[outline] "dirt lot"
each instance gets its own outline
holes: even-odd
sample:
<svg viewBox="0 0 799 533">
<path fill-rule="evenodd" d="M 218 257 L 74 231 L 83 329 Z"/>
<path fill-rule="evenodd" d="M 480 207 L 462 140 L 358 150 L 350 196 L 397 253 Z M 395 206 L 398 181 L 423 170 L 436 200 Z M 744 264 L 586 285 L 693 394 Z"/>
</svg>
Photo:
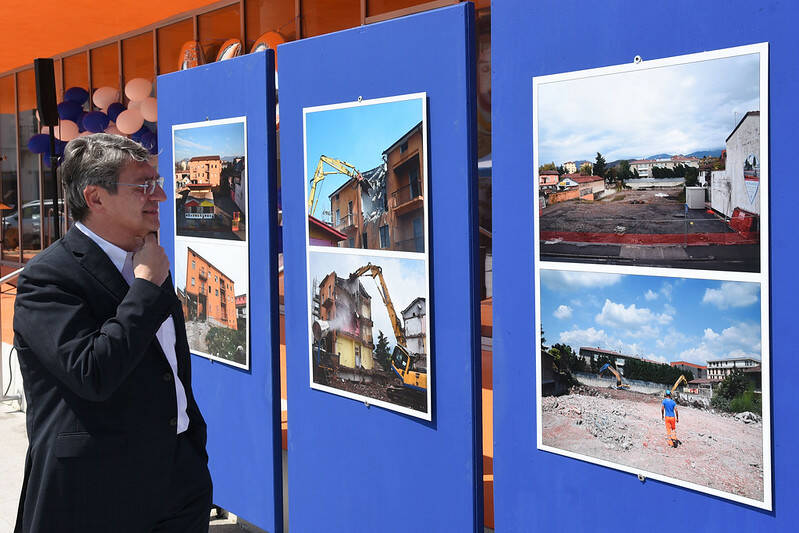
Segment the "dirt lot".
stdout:
<svg viewBox="0 0 799 533">
<path fill-rule="evenodd" d="M 731 232 L 724 221 L 703 210 L 685 210 L 685 203 L 679 199 L 682 187 L 657 190 L 631 190 L 621 191 L 595 202 L 581 202 L 574 200 L 555 204 L 544 209 L 540 221 L 541 231 L 552 231 L 655 234 L 708 233 L 724 233 Z"/>
<path fill-rule="evenodd" d="M 667 446 L 665 427 L 660 414 L 660 397 L 627 391 L 581 387 L 568 395 L 543 398 L 542 432 L 544 445 L 585 455 L 712 488 L 759 501 L 763 500 L 763 425 L 756 416 L 747 423 L 732 416 L 685 406 L 679 406 L 680 421 L 677 425 L 677 437 L 682 443 L 677 449 Z"/>
</svg>

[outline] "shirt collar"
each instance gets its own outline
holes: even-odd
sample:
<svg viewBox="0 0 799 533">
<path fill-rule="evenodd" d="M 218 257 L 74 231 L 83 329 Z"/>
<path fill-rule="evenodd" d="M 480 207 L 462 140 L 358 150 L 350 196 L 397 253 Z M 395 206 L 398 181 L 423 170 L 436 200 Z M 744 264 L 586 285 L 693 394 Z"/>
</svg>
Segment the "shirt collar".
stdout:
<svg viewBox="0 0 799 533">
<path fill-rule="evenodd" d="M 76 222 L 75 225 L 79 230 L 91 239 L 103 250 L 120 273 L 121 273 L 126 259 L 129 253 L 121 248 L 102 238 L 80 222 Z"/>
</svg>

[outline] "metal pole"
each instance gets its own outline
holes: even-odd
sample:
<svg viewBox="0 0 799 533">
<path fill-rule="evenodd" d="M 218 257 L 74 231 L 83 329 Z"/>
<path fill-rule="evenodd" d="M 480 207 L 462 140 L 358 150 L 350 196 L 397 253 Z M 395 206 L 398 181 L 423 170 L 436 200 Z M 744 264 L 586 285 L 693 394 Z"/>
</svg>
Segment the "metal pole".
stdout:
<svg viewBox="0 0 799 533">
<path fill-rule="evenodd" d="M 52 202 L 53 220 L 53 234 L 56 240 L 60 238 L 60 223 L 58 205 L 58 192 L 57 169 L 58 156 L 55 152 L 55 138 L 53 128 L 49 127 L 50 149 L 50 162 L 51 176 L 53 188 Z"/>
</svg>

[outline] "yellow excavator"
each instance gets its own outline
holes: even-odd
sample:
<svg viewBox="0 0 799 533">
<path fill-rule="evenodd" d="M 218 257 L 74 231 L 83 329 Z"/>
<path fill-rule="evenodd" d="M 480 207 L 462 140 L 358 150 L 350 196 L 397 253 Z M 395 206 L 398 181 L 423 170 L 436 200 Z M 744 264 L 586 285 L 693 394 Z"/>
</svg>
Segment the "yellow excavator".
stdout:
<svg viewBox="0 0 799 533">
<path fill-rule="evenodd" d="M 601 375 L 603 371 L 607 369 L 616 377 L 617 381 L 615 388 L 618 389 L 628 390 L 630 389 L 629 385 L 623 383 L 621 375 L 614 367 L 609 364 L 611 363 L 605 363 L 600 369 L 598 373 Z"/>
<path fill-rule="evenodd" d="M 367 274 L 379 283 L 378 290 L 389 315 L 396 341 L 396 345 L 391 357 L 391 368 L 401 381 L 403 386 L 388 386 L 387 391 L 389 398 L 400 403 L 408 405 L 415 409 L 425 411 L 427 406 L 427 374 L 425 370 L 415 370 L 413 363 L 413 357 L 408 350 L 404 329 L 396 312 L 393 304 L 380 266 L 369 263 L 358 269 L 349 276 L 349 282 Z"/>
<path fill-rule="evenodd" d="M 313 215 L 315 211 L 318 201 L 320 195 L 317 195 L 317 187 L 321 187 L 320 183 L 324 180 L 325 176 L 333 174 L 344 174 L 359 181 L 363 178 L 360 173 L 353 165 L 341 160 L 322 155 L 319 160 L 313 177 L 311 180 L 311 187 L 308 202 L 308 214 Z M 325 164 L 333 168 L 333 171 L 325 171 Z"/>
<path fill-rule="evenodd" d="M 675 391 L 680 384 L 686 385 L 689 383 L 688 382 L 684 375 L 680 375 L 673 386 L 670 391 L 670 392 L 673 399 Z"/>
</svg>

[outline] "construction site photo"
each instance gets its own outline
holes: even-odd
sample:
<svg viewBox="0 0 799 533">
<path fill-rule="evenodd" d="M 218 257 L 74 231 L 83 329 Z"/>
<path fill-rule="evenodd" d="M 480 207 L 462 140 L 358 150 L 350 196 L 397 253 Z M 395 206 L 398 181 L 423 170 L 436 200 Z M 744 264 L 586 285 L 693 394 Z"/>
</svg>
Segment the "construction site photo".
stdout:
<svg viewBox="0 0 799 533">
<path fill-rule="evenodd" d="M 309 223 L 326 226 L 328 233 L 334 231 L 340 236 L 335 243 L 337 247 L 424 253 L 427 247 L 426 191 L 428 186 L 427 172 L 425 95 L 411 95 L 401 97 L 305 109 L 306 188 Z M 321 240 L 311 235 L 309 245 L 319 245 Z"/>
<path fill-rule="evenodd" d="M 768 378 L 768 329 L 760 283 L 541 269 L 540 292 L 538 414 L 538 444 L 541 449 L 659 479 L 760 506 L 770 497 L 771 479 Z"/>
<path fill-rule="evenodd" d="M 247 240 L 247 180 L 245 144 L 245 122 L 243 118 L 208 122 L 209 124 L 177 126 L 173 129 L 175 210 L 176 233 L 179 236 L 242 241 Z"/>
<path fill-rule="evenodd" d="M 428 375 L 430 365 L 427 275 L 425 260 L 311 251 L 309 255 L 311 281 L 309 298 L 310 310 L 310 352 L 313 387 L 368 403 L 385 407 L 430 420 L 430 395 Z"/>
<path fill-rule="evenodd" d="M 767 169 L 761 165 L 762 132 L 767 132 L 766 115 L 761 116 L 759 55 L 753 53 L 647 69 L 641 69 L 537 84 L 537 165 L 539 251 L 543 261 L 641 266 L 758 273 L 764 269 L 760 236 L 766 234 L 768 218 L 761 197 L 767 187 Z"/>
</svg>

